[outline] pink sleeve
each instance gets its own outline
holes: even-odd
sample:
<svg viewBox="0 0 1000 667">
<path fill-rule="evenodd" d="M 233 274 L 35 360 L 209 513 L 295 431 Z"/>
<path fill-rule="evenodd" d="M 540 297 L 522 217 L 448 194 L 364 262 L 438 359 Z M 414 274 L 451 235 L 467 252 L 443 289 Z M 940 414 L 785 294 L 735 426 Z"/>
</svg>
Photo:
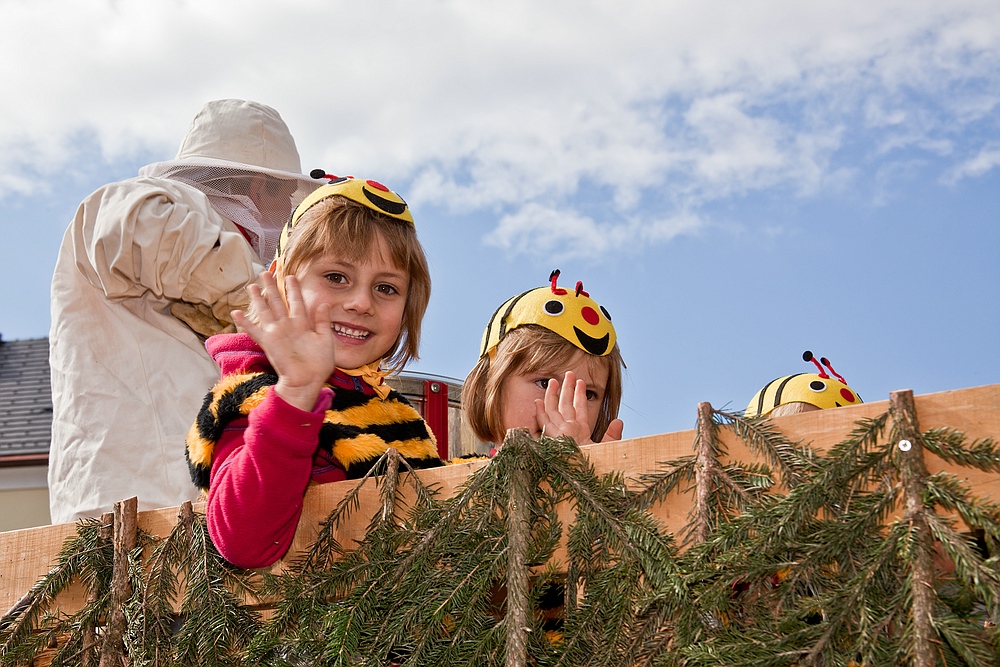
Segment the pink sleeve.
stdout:
<svg viewBox="0 0 1000 667">
<path fill-rule="evenodd" d="M 332 401 L 333 391 L 325 387 L 311 413 L 291 406 L 270 390 L 259 405 L 251 411 L 245 425 L 231 424 L 223 433 L 214 450 L 206 513 L 209 533 L 216 547 L 224 558 L 238 567 L 249 568 L 263 567 L 274 563 L 286 553 L 292 541 L 302 509 L 304 494 L 309 482 L 325 411 Z"/>
</svg>

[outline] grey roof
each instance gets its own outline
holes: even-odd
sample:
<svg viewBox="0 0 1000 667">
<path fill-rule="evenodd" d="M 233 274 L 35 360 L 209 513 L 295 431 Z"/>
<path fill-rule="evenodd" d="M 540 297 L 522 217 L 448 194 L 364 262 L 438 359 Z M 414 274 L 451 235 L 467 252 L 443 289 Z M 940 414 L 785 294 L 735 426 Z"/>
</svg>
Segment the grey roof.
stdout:
<svg viewBox="0 0 1000 667">
<path fill-rule="evenodd" d="M 49 349 L 47 338 L 22 340 L 0 341 L 0 458 L 32 454 L 48 454 L 51 437 L 52 405 L 48 357 Z"/>
</svg>

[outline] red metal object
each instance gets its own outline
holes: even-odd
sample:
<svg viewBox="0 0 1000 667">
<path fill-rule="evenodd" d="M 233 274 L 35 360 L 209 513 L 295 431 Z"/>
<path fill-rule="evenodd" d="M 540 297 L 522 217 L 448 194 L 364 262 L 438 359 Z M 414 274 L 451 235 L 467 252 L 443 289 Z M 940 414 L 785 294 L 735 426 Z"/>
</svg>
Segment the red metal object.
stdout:
<svg viewBox="0 0 1000 667">
<path fill-rule="evenodd" d="M 436 438 L 439 457 L 443 460 L 449 460 L 448 395 L 449 386 L 445 383 L 435 380 L 424 380 L 424 407 L 423 416 Z"/>
</svg>

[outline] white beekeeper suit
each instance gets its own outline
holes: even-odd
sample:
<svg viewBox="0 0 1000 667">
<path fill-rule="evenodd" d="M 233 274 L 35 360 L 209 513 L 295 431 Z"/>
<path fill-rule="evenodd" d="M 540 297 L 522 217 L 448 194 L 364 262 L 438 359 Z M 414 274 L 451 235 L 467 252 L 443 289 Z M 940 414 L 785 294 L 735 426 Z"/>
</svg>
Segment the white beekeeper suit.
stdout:
<svg viewBox="0 0 1000 667">
<path fill-rule="evenodd" d="M 139 510 L 173 506 L 197 497 L 185 460 L 185 436 L 208 389 L 218 380 L 218 370 L 203 346 L 204 337 L 231 328 L 230 310 L 246 303 L 244 287 L 271 261 L 278 234 L 294 206 L 318 183 L 303 175 L 294 141 L 277 111 L 256 102 L 221 100 L 206 105 L 192 123 L 175 160 L 147 165 L 135 178 L 101 187 L 81 204 L 64 237 L 55 268 L 51 292 L 50 366 L 54 412 L 48 478 L 52 522 L 61 523 L 110 511 L 116 501 L 137 495 Z"/>
</svg>

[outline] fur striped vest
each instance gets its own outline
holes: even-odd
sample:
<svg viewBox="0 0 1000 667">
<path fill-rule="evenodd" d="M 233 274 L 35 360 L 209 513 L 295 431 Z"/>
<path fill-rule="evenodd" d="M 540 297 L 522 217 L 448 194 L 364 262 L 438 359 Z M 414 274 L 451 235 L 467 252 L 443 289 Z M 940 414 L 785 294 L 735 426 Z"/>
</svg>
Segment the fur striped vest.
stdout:
<svg viewBox="0 0 1000 667">
<path fill-rule="evenodd" d="M 395 447 L 414 469 L 442 466 L 437 451 L 436 439 L 421 416 L 401 394 L 393 389 L 383 401 L 378 396 L 336 387 L 333 402 L 325 416 L 318 443 L 317 459 L 324 460 L 334 459 L 346 470 L 348 479 L 362 478 L 389 447 Z M 232 375 L 224 378 L 206 395 L 203 405 L 187 436 L 186 456 L 192 480 L 201 489 L 208 490 L 214 448 L 225 428 L 235 420 L 243 419 L 264 399 L 269 387 L 277 383 L 277 374 L 256 372 Z"/>
</svg>

